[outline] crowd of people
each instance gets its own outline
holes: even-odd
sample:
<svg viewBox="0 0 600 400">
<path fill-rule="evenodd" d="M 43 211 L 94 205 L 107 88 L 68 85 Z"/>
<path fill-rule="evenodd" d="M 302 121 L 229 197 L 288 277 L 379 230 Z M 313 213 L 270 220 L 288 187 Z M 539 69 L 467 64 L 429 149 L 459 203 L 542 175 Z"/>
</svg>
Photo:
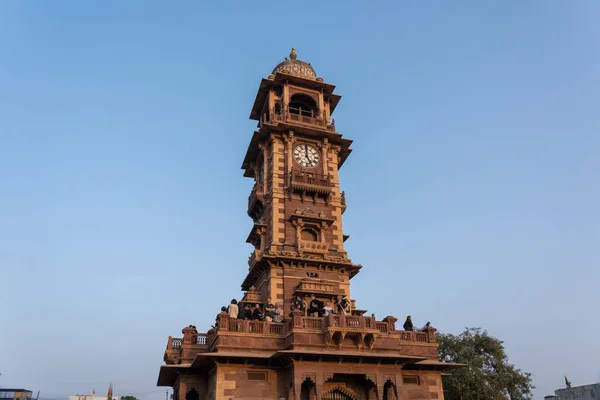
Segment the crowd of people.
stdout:
<svg viewBox="0 0 600 400">
<path fill-rule="evenodd" d="M 281 322 L 282 318 L 281 317 L 282 311 L 277 303 L 272 303 L 272 298 L 268 296 L 266 304 L 263 309 L 260 303 L 256 303 L 252 308 L 249 302 L 239 306 L 236 299 L 232 299 L 228 307 L 223 307 L 221 311 L 228 313 L 231 319 L 239 319 L 274 322 Z"/>
<path fill-rule="evenodd" d="M 311 317 L 320 317 L 327 316 L 330 314 L 340 314 L 349 315 L 351 312 L 351 306 L 350 302 L 345 295 L 339 295 L 331 300 L 326 300 L 325 302 L 318 300 L 314 294 L 312 294 L 308 303 L 308 307 L 307 308 L 306 303 L 301 295 L 297 295 L 296 298 L 292 304 L 291 311 L 298 310 Z"/>
<path fill-rule="evenodd" d="M 263 308 L 259 302 L 252 306 L 249 302 L 239 303 L 236 299 L 232 299 L 230 303 L 227 307 L 223 306 L 220 312 L 226 312 L 231 319 L 237 319 L 259 321 L 278 322 L 282 322 L 282 311 L 278 303 L 273 303 L 270 296 Z M 339 295 L 329 300 L 319 301 L 313 293 L 307 303 L 301 295 L 297 295 L 292 303 L 290 311 L 300 311 L 305 315 L 312 317 L 325 317 L 331 314 L 336 314 L 351 315 L 351 304 L 345 295 Z M 415 328 L 410 315 L 408 315 L 402 327 L 406 331 L 427 331 L 430 326 L 429 320 L 422 329 Z"/>
<path fill-rule="evenodd" d="M 259 302 L 253 305 L 247 302 L 239 302 L 235 299 L 232 299 L 229 305 L 221 307 L 221 312 L 226 312 L 231 319 L 238 319 L 262 321 L 277 322 L 281 322 L 283 312 L 277 303 L 273 303 L 271 297 L 268 297 L 264 308 Z M 351 312 L 351 304 L 345 295 L 340 295 L 324 302 L 317 299 L 313 293 L 307 303 L 301 295 L 297 295 L 292 304 L 290 311 L 299 310 L 305 315 L 316 317 L 328 316 L 330 314 L 340 314 L 349 315 Z"/>
</svg>

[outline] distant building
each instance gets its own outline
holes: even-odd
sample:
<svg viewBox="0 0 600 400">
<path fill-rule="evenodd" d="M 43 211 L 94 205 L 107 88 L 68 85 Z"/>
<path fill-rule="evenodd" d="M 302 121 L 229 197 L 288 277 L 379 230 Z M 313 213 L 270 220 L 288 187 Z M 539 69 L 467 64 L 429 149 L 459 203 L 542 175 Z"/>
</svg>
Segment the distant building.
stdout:
<svg viewBox="0 0 600 400">
<path fill-rule="evenodd" d="M 14 389 L 0 388 L 0 399 L 5 399 L 24 400 L 28 400 L 32 399 L 32 391 L 24 389 Z"/>
<path fill-rule="evenodd" d="M 94 388 L 93 393 L 92 395 L 82 395 L 78 394 L 74 396 L 69 396 L 68 400 L 109 400 L 109 398 L 113 400 L 119 400 L 119 396 L 115 396 L 113 395 L 113 391 L 112 382 L 109 386 L 108 391 L 106 396 L 97 396 Z"/>
<path fill-rule="evenodd" d="M 79 395 L 70 396 L 69 395 L 68 400 L 107 400 L 107 396 L 106 395 L 102 396 L 96 395 L 95 394 L 89 395 L 83 394 L 81 395 L 77 394 Z M 119 400 L 120 396 L 112 396 L 112 400 Z"/>
<path fill-rule="evenodd" d="M 555 396 L 549 396 L 545 397 L 545 400 L 551 399 L 554 400 L 600 400 L 600 382 L 595 384 L 585 385 L 566 388 L 555 390 Z"/>
</svg>

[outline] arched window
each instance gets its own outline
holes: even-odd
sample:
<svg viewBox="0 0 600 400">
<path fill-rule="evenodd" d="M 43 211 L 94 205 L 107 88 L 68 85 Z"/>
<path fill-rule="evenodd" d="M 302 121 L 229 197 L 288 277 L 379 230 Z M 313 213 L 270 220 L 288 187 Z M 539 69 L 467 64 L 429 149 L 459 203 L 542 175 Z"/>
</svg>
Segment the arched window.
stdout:
<svg viewBox="0 0 600 400">
<path fill-rule="evenodd" d="M 315 100 L 310 96 L 303 94 L 298 93 L 291 96 L 289 106 L 289 112 L 292 114 L 297 114 L 305 116 L 316 117 L 319 113 L 318 106 Z"/>
<path fill-rule="evenodd" d="M 318 233 L 315 231 L 311 229 L 303 229 L 301 233 L 301 238 L 302 240 L 311 241 L 318 241 Z"/>
</svg>

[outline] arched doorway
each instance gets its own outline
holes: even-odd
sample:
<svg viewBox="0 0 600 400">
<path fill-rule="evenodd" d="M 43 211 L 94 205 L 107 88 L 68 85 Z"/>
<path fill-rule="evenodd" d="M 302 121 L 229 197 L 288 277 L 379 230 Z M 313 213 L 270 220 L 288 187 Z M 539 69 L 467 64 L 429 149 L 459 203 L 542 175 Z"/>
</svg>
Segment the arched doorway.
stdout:
<svg viewBox="0 0 600 400">
<path fill-rule="evenodd" d="M 392 382 L 388 380 L 384 386 L 383 400 L 397 400 L 397 395 L 395 386 Z"/>
<path fill-rule="evenodd" d="M 301 394 L 300 399 L 303 400 L 316 400 L 316 386 L 309 378 L 302 383 L 301 390 Z"/>
</svg>

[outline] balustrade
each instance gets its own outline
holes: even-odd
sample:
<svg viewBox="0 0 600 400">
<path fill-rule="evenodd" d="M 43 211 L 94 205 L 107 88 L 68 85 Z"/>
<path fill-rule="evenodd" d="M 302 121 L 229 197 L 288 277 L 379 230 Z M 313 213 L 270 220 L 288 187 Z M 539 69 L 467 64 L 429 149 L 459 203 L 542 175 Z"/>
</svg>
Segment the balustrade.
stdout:
<svg viewBox="0 0 600 400">
<path fill-rule="evenodd" d="M 359 328 L 361 327 L 360 320 L 361 317 L 353 316 L 348 316 L 350 315 L 346 316 L 345 315 L 346 327 L 353 328 Z"/>
<path fill-rule="evenodd" d="M 388 331 L 388 324 L 385 322 L 376 322 L 375 325 L 376 325 L 376 329 L 380 331 L 380 332 L 387 333 Z"/>
<path fill-rule="evenodd" d="M 244 320 L 233 319 L 229 319 L 229 331 L 234 332 L 244 332 Z"/>
<path fill-rule="evenodd" d="M 428 333 L 426 332 L 415 332 L 416 342 L 428 342 Z"/>
<path fill-rule="evenodd" d="M 269 325 L 269 333 L 272 334 L 278 334 L 280 335 L 284 333 L 284 325 L 281 323 L 272 323 L 270 324 Z"/>
<path fill-rule="evenodd" d="M 331 131 L 335 131 L 335 124 L 328 124 L 326 120 L 322 117 L 320 113 L 316 113 L 311 110 L 304 110 L 301 108 L 296 108 L 287 106 L 282 112 L 275 112 L 271 110 L 267 118 L 267 114 L 265 113 L 261 122 L 261 124 L 267 122 L 290 122 L 314 125 L 324 128 Z"/>
<path fill-rule="evenodd" d="M 206 346 L 207 344 L 207 334 L 202 334 L 198 333 L 200 334 L 196 334 L 195 340 L 193 343 L 197 345 Z"/>
<path fill-rule="evenodd" d="M 430 329 L 426 331 L 397 331 L 393 329 L 394 317 L 387 317 L 382 321 L 376 321 L 374 317 L 369 317 L 353 315 L 331 314 L 326 317 L 311 317 L 303 315 L 300 311 L 294 311 L 292 319 L 281 323 L 262 321 L 232 319 L 225 313 L 219 313 L 219 327 L 215 330 L 210 330 L 208 334 L 193 332 L 183 338 L 169 338 L 166 351 L 173 350 L 181 352 L 184 345 L 193 345 L 209 349 L 221 331 L 235 333 L 277 335 L 282 337 L 295 330 L 306 330 L 321 331 L 329 329 L 338 330 L 347 329 L 351 332 L 358 329 L 376 331 L 387 336 L 404 342 L 427 343 L 435 343 L 435 329 Z"/>
<path fill-rule="evenodd" d="M 303 171 L 299 170 L 293 170 L 290 175 L 290 180 L 292 184 L 306 184 L 316 186 L 323 186 L 328 188 L 331 186 L 330 181 L 330 175 L 312 172 Z"/>
<path fill-rule="evenodd" d="M 183 338 L 171 338 L 171 344 L 170 348 L 174 350 L 176 350 L 181 349 L 183 341 Z"/>
<path fill-rule="evenodd" d="M 263 333 L 263 329 L 264 323 L 260 321 L 250 321 L 249 324 L 249 332 L 252 333 Z"/>
<path fill-rule="evenodd" d="M 302 320 L 302 328 L 307 329 L 322 329 L 323 323 L 322 325 L 323 319 L 324 318 L 316 317 L 303 317 Z"/>
</svg>

